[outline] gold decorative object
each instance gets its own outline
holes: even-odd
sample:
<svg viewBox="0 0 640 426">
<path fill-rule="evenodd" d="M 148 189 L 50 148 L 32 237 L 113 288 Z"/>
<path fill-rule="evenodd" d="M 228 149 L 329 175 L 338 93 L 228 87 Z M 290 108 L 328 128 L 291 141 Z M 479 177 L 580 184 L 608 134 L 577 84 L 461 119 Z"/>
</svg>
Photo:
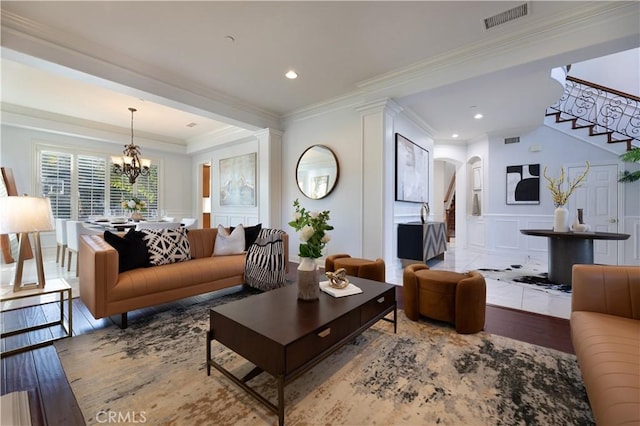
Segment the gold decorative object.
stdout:
<svg viewBox="0 0 640 426">
<path fill-rule="evenodd" d="M 340 268 L 334 272 L 326 272 L 325 274 L 329 280 L 330 286 L 334 288 L 341 289 L 345 288 L 349 285 L 349 281 L 347 277 L 345 268 Z"/>
</svg>

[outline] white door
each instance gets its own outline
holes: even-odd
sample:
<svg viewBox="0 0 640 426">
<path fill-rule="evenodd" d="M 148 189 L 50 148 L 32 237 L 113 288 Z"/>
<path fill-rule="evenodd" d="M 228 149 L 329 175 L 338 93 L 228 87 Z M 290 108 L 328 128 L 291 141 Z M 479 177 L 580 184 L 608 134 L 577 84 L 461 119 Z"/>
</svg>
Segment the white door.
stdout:
<svg viewBox="0 0 640 426">
<path fill-rule="evenodd" d="M 591 165 L 590 169 L 583 186 L 577 189 L 569 199 L 567 207 L 571 213 L 572 224 L 578 208 L 584 208 L 584 222 L 590 226 L 592 231 L 618 233 L 618 167 L 615 163 L 611 165 Z M 618 242 L 609 240 L 594 240 L 594 262 L 604 264 L 618 264 Z M 585 171 L 585 166 L 568 168 L 568 178 L 572 181 Z"/>
</svg>

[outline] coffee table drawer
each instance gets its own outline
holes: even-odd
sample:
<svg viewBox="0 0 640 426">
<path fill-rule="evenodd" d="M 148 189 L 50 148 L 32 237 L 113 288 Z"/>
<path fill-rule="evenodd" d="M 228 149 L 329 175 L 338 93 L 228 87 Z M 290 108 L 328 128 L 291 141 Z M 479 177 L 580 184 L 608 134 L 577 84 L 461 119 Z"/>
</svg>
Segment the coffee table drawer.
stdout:
<svg viewBox="0 0 640 426">
<path fill-rule="evenodd" d="M 352 332 L 358 329 L 360 325 L 360 314 L 358 309 L 336 319 L 315 332 L 305 336 L 289 345 L 286 350 L 286 373 L 289 373 L 300 367 L 334 345 Z"/>
<path fill-rule="evenodd" d="M 370 301 L 361 307 L 361 314 L 360 321 L 362 325 L 374 318 L 378 315 L 394 305 L 395 301 L 395 289 L 391 289 L 385 292 L 382 296 Z"/>
</svg>

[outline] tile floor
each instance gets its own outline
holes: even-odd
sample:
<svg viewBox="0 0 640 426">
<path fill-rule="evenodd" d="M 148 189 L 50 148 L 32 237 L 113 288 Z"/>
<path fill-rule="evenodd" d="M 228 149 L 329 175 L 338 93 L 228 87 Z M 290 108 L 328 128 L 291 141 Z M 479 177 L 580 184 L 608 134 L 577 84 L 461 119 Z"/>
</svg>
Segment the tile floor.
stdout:
<svg viewBox="0 0 640 426">
<path fill-rule="evenodd" d="M 567 293 L 549 292 L 522 284 L 505 282 L 485 277 L 487 285 L 487 303 L 557 317 L 568 319 L 570 315 L 571 295 Z M 445 252 L 444 261 L 434 260 L 428 261 L 428 265 L 431 269 L 448 270 L 459 272 L 464 272 L 477 269 L 504 269 L 514 264 L 527 266 L 543 272 L 547 271 L 547 256 L 536 258 L 516 254 L 512 255 L 491 254 L 482 252 L 477 250 L 457 248 L 453 239 Z M 386 277 L 387 281 L 402 286 L 402 264 L 399 260 L 391 265 L 387 265 Z"/>
<path fill-rule="evenodd" d="M 487 303 L 494 305 L 508 307 L 563 318 L 569 318 L 570 312 L 571 295 L 565 293 L 547 292 L 522 285 L 514 284 L 487 278 Z M 448 247 L 443 261 L 433 260 L 428 262 L 429 268 L 464 272 L 480 268 L 503 269 L 513 264 L 525 264 L 535 266 L 537 270 L 546 271 L 547 262 L 546 257 L 540 258 L 524 258 L 520 255 L 504 255 L 484 253 L 476 250 L 457 248 L 453 239 Z M 55 262 L 55 248 L 44 250 L 44 266 L 46 278 L 64 278 L 74 289 L 74 296 L 77 296 L 77 279 L 75 275 L 75 258 L 70 272 Z M 399 260 L 393 264 L 387 264 L 386 278 L 388 282 L 402 286 L 402 264 Z M 0 282 L 3 286 L 12 283 L 14 269 L 13 265 L 1 264 L 0 269 Z M 35 267 L 32 260 L 25 263 L 24 282 L 35 279 Z"/>
</svg>

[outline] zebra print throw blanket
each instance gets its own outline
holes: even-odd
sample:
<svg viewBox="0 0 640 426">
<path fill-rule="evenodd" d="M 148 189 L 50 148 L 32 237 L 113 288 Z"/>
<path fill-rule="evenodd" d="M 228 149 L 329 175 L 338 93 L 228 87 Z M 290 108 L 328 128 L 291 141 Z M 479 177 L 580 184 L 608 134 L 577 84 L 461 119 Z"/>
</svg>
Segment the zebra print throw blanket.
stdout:
<svg viewBox="0 0 640 426">
<path fill-rule="evenodd" d="M 265 228 L 261 229 L 255 242 L 248 247 L 244 272 L 246 284 L 258 289 L 265 291 L 284 286 L 286 282 L 285 279 L 285 261 L 283 237 L 284 231 L 276 229 Z"/>
</svg>

